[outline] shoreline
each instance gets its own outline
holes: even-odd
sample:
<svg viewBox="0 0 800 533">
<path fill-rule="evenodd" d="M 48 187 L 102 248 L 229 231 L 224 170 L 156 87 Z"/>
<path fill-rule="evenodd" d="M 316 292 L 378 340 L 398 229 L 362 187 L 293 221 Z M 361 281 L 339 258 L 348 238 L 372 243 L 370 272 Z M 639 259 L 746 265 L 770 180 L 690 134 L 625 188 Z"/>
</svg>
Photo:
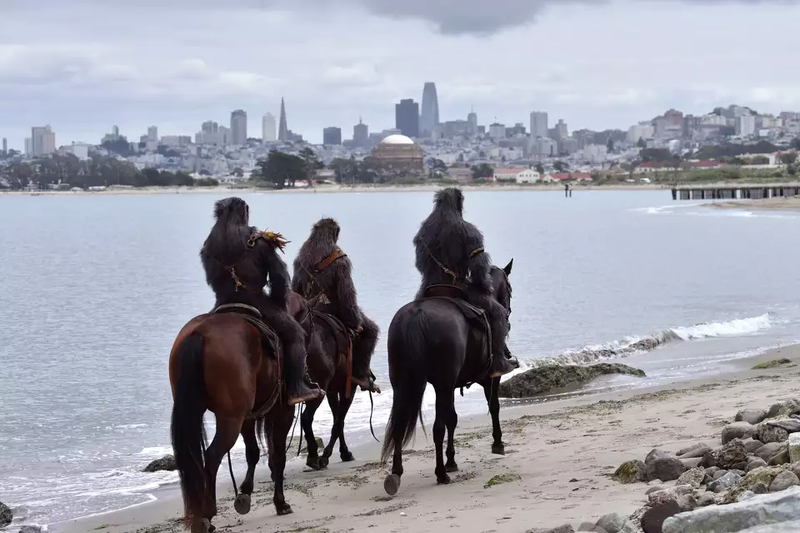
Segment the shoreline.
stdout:
<svg viewBox="0 0 800 533">
<path fill-rule="evenodd" d="M 738 210 L 771 211 L 800 211 L 800 197 L 774 197 L 776 198 L 754 199 L 747 199 L 732 201 L 715 202 L 707 204 L 710 208 L 726 210 Z"/>
<path fill-rule="evenodd" d="M 611 511 L 630 512 L 641 506 L 641 487 L 616 484 L 608 479 L 607 472 L 635 455 L 631 440 L 646 453 L 652 447 L 712 440 L 707 418 L 732 417 L 739 405 L 792 393 L 792 383 L 800 373 L 796 366 L 754 371 L 752 365 L 783 356 L 800 363 L 800 345 L 792 345 L 752 357 L 727 362 L 734 370 L 718 376 L 637 389 L 503 403 L 501 417 L 507 456 L 491 456 L 488 414 L 461 417 L 456 434 L 456 458 L 462 469 L 450 486 L 436 486 L 430 433 L 432 420 L 426 419 L 427 439 L 419 431 L 410 452 L 405 452 L 403 485 L 395 498 L 388 498 L 381 487 L 386 468 L 378 463 L 379 445 L 375 442 L 352 448 L 357 462 L 341 463 L 336 452 L 327 471 L 305 473 L 303 460 L 287 464 L 286 495 L 296 514 L 278 518 L 275 514 L 265 461 L 258 463 L 252 513 L 241 518 L 232 511 L 232 491 L 226 470 L 220 468 L 217 528 L 237 533 L 251 533 L 266 526 L 281 531 L 366 530 L 372 527 L 401 527 L 410 531 L 432 531 L 430 522 L 448 521 L 446 526 L 515 532 L 533 527 L 555 527 L 569 521 L 576 525 Z M 177 484 L 168 484 L 151 493 L 157 500 L 120 510 L 49 525 L 48 530 L 59 533 L 75 533 L 94 530 L 112 533 L 132 532 L 144 527 L 152 533 L 182 531 L 180 490 Z M 713 391 L 723 392 L 723 398 L 715 398 L 714 412 L 699 420 L 691 420 L 698 409 L 687 409 L 685 404 L 709 405 Z M 512 473 L 522 480 L 488 488 L 483 486 L 494 474 Z M 756 398 L 753 392 L 764 379 L 780 382 Z M 606 433 L 629 426 L 632 434 L 625 440 Z M 652 412 L 645 425 L 654 426 L 643 431 L 640 423 L 644 407 Z M 597 454 L 588 464 L 573 464 L 575 457 Z M 237 465 L 237 481 L 243 476 L 244 465 Z M 653 422 L 663 418 L 670 423 L 663 428 Z M 552 432 L 563 433 L 565 438 L 553 439 Z M 547 431 L 529 431 L 531 425 Z M 610 413 L 620 420 L 608 420 Z"/>
</svg>

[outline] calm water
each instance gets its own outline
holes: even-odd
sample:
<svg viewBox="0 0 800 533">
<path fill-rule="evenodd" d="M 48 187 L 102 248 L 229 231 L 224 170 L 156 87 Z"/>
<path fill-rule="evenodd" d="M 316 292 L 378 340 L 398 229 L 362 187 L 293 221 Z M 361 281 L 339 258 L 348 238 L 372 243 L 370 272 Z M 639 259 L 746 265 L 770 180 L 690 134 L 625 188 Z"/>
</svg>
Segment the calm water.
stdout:
<svg viewBox="0 0 800 533">
<path fill-rule="evenodd" d="M 212 202 L 223 196 L 186 194 L 153 196 L 0 197 L 0 500 L 18 507 L 26 522 L 42 524 L 115 509 L 149 500 L 148 491 L 177 478 L 173 473 L 146 475 L 137 472 L 151 459 L 169 451 L 168 425 L 171 402 L 167 374 L 167 355 L 176 333 L 189 318 L 210 308 L 214 299 L 204 282 L 198 252 L 212 222 Z M 548 356 L 563 362 L 590 361 L 611 352 L 596 352 L 599 346 L 628 356 L 623 347 L 630 341 L 672 329 L 675 340 L 650 353 L 630 355 L 627 361 L 648 371 L 647 380 L 606 379 L 601 386 L 638 386 L 725 371 L 726 361 L 800 338 L 800 253 L 795 245 L 800 219 L 796 214 L 725 212 L 672 203 L 668 192 L 577 191 L 571 200 L 556 192 L 466 192 L 466 216 L 483 230 L 491 256 L 501 266 L 514 257 L 511 349 L 529 364 Z M 285 258 L 289 263 L 314 221 L 323 215 L 337 217 L 343 229 L 341 243 L 356 265 L 354 274 L 363 308 L 386 330 L 394 312 L 415 294 L 419 278 L 413 264 L 412 237 L 431 207 L 432 193 L 278 194 L 246 195 L 255 225 L 283 232 L 291 241 Z M 349 441 L 354 445 L 367 439 L 369 400 L 360 393 L 348 419 Z M 384 337 L 372 362 L 382 387 L 388 388 Z M 384 424 L 391 401 L 391 390 L 376 398 L 376 424 Z M 484 412 L 480 396 L 470 394 L 459 400 L 461 412 Z M 317 431 L 327 440 L 329 416 L 324 408 Z"/>
</svg>

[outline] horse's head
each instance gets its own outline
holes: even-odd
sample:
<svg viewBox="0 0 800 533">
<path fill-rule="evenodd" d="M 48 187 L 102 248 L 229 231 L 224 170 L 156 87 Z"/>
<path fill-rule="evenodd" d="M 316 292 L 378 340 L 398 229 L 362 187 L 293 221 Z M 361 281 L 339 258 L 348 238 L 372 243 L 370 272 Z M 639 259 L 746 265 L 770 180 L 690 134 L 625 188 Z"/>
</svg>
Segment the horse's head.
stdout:
<svg viewBox="0 0 800 533">
<path fill-rule="evenodd" d="M 492 267 L 491 272 L 493 292 L 494 298 L 506 309 L 507 317 L 510 317 L 511 309 L 512 287 L 510 281 L 510 275 L 513 265 L 513 258 L 503 269 L 496 266 Z"/>
</svg>

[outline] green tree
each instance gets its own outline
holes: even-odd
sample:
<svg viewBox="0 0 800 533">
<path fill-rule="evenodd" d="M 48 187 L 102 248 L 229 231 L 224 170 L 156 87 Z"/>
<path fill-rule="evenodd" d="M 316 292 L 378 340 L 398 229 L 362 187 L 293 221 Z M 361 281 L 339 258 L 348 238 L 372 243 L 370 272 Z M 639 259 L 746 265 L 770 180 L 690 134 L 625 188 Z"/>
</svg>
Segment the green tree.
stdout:
<svg viewBox="0 0 800 533">
<path fill-rule="evenodd" d="M 554 169 L 559 173 L 563 173 L 564 172 L 569 168 L 568 164 L 562 161 L 555 161 L 553 164 Z"/>
<path fill-rule="evenodd" d="M 349 183 L 354 183 L 358 174 L 358 163 L 352 155 L 350 159 L 339 158 L 335 158 L 329 163 L 328 168 L 334 172 L 335 181 L 340 184 Z"/>
<path fill-rule="evenodd" d="M 324 164 L 319 159 L 315 151 L 309 147 L 305 147 L 299 152 L 299 156 L 302 160 L 305 180 L 310 184 L 311 182 L 316 176 L 317 171 L 324 168 Z M 290 185 L 292 187 L 296 186 L 294 180 L 291 180 Z"/>
<path fill-rule="evenodd" d="M 491 166 L 486 163 L 481 164 L 476 166 L 471 167 L 473 179 L 477 179 L 490 178 L 494 176 L 494 170 Z"/>
<path fill-rule="evenodd" d="M 271 150 L 266 159 L 260 160 L 257 164 L 259 170 L 259 174 L 262 179 L 273 184 L 275 188 L 281 189 L 285 187 L 287 183 L 293 183 L 299 179 L 303 179 L 306 175 L 305 163 L 303 159 L 297 156 L 276 150 Z"/>
<path fill-rule="evenodd" d="M 641 136 L 637 142 L 637 147 L 641 149 L 643 149 L 647 147 L 647 144 L 645 140 L 644 140 Z"/>
<path fill-rule="evenodd" d="M 545 172 L 544 166 L 540 163 L 537 163 L 535 166 L 535 170 L 541 175 L 539 176 L 544 176 Z"/>
<path fill-rule="evenodd" d="M 786 152 L 781 154 L 780 159 L 782 163 L 786 165 L 790 165 L 794 164 L 797 160 L 798 156 L 797 152 Z"/>
<path fill-rule="evenodd" d="M 607 149 L 608 153 L 613 153 L 615 148 L 613 138 L 609 136 L 607 144 Z"/>
</svg>

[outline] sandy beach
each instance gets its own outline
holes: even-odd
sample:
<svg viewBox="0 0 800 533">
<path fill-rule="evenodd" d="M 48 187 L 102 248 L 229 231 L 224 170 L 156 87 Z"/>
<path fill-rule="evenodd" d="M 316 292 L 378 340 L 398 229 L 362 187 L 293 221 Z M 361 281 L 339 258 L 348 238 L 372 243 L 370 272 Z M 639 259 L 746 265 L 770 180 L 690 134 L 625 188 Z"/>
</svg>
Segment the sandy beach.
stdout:
<svg viewBox="0 0 800 533">
<path fill-rule="evenodd" d="M 353 450 L 357 461 L 341 464 L 336 453 L 327 472 L 304 471 L 299 460 L 287 467 L 287 499 L 295 513 L 281 518 L 275 515 L 267 466 L 262 460 L 257 471 L 258 480 L 251 513 L 240 518 L 233 509 L 233 497 L 227 472 L 220 470 L 219 515 L 213 520 L 218 530 L 240 533 L 263 531 L 294 532 L 377 531 L 431 532 L 453 527 L 478 532 L 519 532 L 570 524 L 575 527 L 611 512 L 631 513 L 645 504 L 645 484 L 621 485 L 608 477 L 623 461 L 644 457 L 655 446 L 671 451 L 700 442 L 717 447 L 720 429 L 740 408 L 765 405 L 795 396 L 800 370 L 794 365 L 764 370 L 752 370 L 752 365 L 780 357 L 800 362 L 800 346 L 791 346 L 737 362 L 738 370 L 711 380 L 680 383 L 662 388 L 503 406 L 501 413 L 507 455 L 494 457 L 490 452 L 490 421 L 488 415 L 460 419 L 456 435 L 456 460 L 461 468 L 449 486 L 437 486 L 433 472 L 434 460 L 431 443 L 419 430 L 414 445 L 405 454 L 403 484 L 395 498 L 386 496 L 382 482 L 389 468 L 378 463 L 379 450 L 376 444 Z M 153 533 L 182 531 L 182 505 L 178 488 L 173 486 L 158 491 L 158 501 L 126 510 L 50 526 L 49 531 L 71 533 L 91 531 Z M 487 487 L 489 480 L 499 475 L 508 481 Z M 429 436 L 432 420 L 425 420 Z"/>
<path fill-rule="evenodd" d="M 795 211 L 800 210 L 800 197 L 778 197 L 772 198 L 745 200 L 722 202 L 715 202 L 707 205 L 716 209 L 730 209 L 767 211 L 774 210 Z"/>
</svg>

